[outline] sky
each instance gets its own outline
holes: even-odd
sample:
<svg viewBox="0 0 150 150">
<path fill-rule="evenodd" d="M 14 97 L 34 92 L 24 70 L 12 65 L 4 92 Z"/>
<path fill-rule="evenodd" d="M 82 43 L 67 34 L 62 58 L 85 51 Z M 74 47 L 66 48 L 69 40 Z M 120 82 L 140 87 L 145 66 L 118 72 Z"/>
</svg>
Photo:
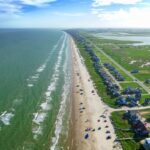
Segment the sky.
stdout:
<svg viewBox="0 0 150 150">
<path fill-rule="evenodd" d="M 27 27 L 28 28 L 150 28 L 150 0 L 0 0 L 0 28 L 23 28 Z"/>
</svg>

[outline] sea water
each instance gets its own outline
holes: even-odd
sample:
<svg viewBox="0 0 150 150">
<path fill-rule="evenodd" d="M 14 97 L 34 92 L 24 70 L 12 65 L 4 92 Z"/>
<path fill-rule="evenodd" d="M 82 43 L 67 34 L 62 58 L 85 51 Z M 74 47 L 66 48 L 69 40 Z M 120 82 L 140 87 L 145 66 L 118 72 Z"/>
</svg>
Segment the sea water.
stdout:
<svg viewBox="0 0 150 150">
<path fill-rule="evenodd" d="M 48 150 L 63 149 L 68 135 L 68 130 L 69 122 L 68 124 L 69 110 L 71 77 L 71 63 L 69 37 L 65 32 L 57 30 L 43 29 L 1 29 L 0 32 L 0 149 L 5 150 Z"/>
</svg>

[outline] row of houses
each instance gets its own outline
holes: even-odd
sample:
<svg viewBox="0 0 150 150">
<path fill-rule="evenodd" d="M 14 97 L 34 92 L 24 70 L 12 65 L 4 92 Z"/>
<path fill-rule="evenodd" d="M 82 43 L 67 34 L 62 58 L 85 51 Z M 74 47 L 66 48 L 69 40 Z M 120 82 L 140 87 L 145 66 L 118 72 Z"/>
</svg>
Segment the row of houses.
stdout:
<svg viewBox="0 0 150 150">
<path fill-rule="evenodd" d="M 96 55 L 92 49 L 92 47 L 86 43 L 85 45 L 85 49 L 88 53 L 90 55 L 92 62 L 93 60 L 93 65 L 96 71 L 103 80 L 104 84 L 105 84 L 107 89 L 107 93 L 113 97 L 117 97 L 120 96 L 120 89 L 118 85 L 114 83 L 113 82 L 111 78 L 106 72 L 103 67 L 103 66 L 100 62 L 100 60 Z"/>
<path fill-rule="evenodd" d="M 123 94 L 127 95 L 132 94 L 141 94 L 142 92 L 139 88 L 127 87 L 123 92 Z"/>
<path fill-rule="evenodd" d="M 121 94 L 121 96 L 117 98 L 116 103 L 116 105 L 121 106 L 123 106 L 134 107 L 138 105 L 138 100 L 137 102 L 135 97 L 130 95 L 126 96 L 122 96 Z"/>
<path fill-rule="evenodd" d="M 117 81 L 124 81 L 125 79 L 119 72 L 116 68 L 109 63 L 104 63 L 104 65 L 110 72 L 115 78 Z"/>
<path fill-rule="evenodd" d="M 132 107 L 137 106 L 139 101 L 141 100 L 141 96 L 142 92 L 139 88 L 133 88 L 129 87 L 127 88 L 123 91 L 121 96 L 116 100 L 116 104 L 120 106 L 127 106 Z"/>
<path fill-rule="evenodd" d="M 98 72 L 100 76 L 103 80 L 103 81 L 105 84 L 106 85 L 108 94 L 112 96 L 112 97 L 116 97 L 120 96 L 120 89 L 118 85 L 114 83 L 113 82 L 110 76 L 106 73 L 102 67 L 98 70 L 100 71 Z"/>
<path fill-rule="evenodd" d="M 132 110 L 128 110 L 130 111 L 125 112 L 123 118 L 128 120 L 128 121 L 131 125 L 132 129 L 137 137 L 148 137 L 149 135 L 149 131 L 147 127 L 146 128 L 146 124 L 142 121 L 142 119 L 137 111 Z"/>
<path fill-rule="evenodd" d="M 114 83 L 113 82 L 111 78 L 106 72 L 104 69 L 102 64 L 101 63 L 99 58 L 98 58 L 93 50 L 92 46 L 84 40 L 78 35 L 79 36 L 78 38 L 76 33 L 76 35 L 77 41 L 81 43 L 82 42 L 83 47 L 84 45 L 85 50 L 90 56 L 93 63 L 93 65 L 96 71 L 103 80 L 103 81 L 106 86 L 108 94 L 112 96 L 112 97 L 116 97 L 120 96 L 120 90 L 118 85 Z"/>
</svg>

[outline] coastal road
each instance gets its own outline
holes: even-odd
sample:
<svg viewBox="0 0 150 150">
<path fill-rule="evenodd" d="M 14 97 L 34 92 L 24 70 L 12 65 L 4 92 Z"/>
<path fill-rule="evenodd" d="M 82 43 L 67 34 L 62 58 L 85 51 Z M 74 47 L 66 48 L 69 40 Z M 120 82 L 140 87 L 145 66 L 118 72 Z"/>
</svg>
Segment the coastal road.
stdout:
<svg viewBox="0 0 150 150">
<path fill-rule="evenodd" d="M 140 85 L 149 95 L 150 93 L 150 89 L 145 85 L 144 84 L 143 82 L 142 82 L 131 74 L 131 73 L 124 68 L 113 59 L 108 55 L 101 49 L 95 44 L 89 40 L 87 38 L 87 41 L 97 49 L 100 51 L 98 52 L 100 52 L 106 57 L 110 60 L 119 68 L 123 71 L 130 77 L 134 80 L 132 81 L 134 81 Z"/>
</svg>

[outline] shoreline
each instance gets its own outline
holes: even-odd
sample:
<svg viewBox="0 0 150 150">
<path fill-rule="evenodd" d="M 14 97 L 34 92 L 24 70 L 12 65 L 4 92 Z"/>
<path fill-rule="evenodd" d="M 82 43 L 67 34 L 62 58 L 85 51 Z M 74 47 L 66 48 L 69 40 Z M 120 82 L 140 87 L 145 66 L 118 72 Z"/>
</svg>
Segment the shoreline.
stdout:
<svg viewBox="0 0 150 150">
<path fill-rule="evenodd" d="M 115 146 L 114 140 L 116 139 L 116 135 L 112 124 L 110 120 L 111 109 L 101 101 L 101 99 L 98 95 L 95 88 L 93 83 L 90 78 L 90 76 L 84 63 L 84 61 L 81 56 L 79 51 L 76 46 L 75 42 L 73 40 L 71 36 L 70 38 L 71 47 L 72 53 L 72 67 L 73 65 L 72 74 L 72 92 L 71 107 L 70 132 L 70 142 L 69 146 L 71 150 L 114 150 L 113 146 Z M 106 118 L 99 117 L 103 114 Z M 105 139 L 109 136 L 111 136 L 111 139 Z M 111 133 L 105 133 L 109 131 Z M 85 136 L 88 136 L 86 140 Z M 115 148 L 116 150 L 119 148 Z M 90 130 L 88 131 L 85 130 Z"/>
</svg>

